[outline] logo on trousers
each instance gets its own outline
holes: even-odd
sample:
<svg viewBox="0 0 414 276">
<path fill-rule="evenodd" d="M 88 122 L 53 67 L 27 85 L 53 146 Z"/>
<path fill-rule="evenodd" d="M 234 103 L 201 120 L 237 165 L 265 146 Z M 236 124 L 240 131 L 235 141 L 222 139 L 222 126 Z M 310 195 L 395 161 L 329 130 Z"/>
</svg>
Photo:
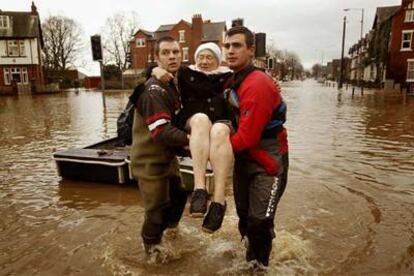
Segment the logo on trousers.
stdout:
<svg viewBox="0 0 414 276">
<path fill-rule="evenodd" d="M 269 217 L 274 214 L 276 205 L 275 207 L 277 190 L 278 188 L 279 178 L 275 176 L 271 191 L 271 193 L 268 206 L 265 217 Z"/>
</svg>

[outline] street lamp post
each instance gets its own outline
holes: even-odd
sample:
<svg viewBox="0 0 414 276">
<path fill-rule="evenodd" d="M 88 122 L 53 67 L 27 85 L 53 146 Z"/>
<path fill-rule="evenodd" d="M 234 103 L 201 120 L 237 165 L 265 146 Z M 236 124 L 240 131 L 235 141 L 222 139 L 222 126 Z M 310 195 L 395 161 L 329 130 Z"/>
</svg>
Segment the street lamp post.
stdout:
<svg viewBox="0 0 414 276">
<path fill-rule="evenodd" d="M 345 42 L 346 24 L 346 16 L 344 16 L 343 28 L 342 45 L 341 54 L 340 71 L 339 81 L 338 85 L 338 89 L 342 89 L 343 85 L 344 77 L 344 52 Z"/>
</svg>

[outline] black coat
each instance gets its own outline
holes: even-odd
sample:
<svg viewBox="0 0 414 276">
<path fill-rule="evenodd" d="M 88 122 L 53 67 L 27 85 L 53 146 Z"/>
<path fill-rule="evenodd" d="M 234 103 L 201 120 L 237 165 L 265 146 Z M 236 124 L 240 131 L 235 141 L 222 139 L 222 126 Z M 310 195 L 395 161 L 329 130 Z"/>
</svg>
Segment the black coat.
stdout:
<svg viewBox="0 0 414 276">
<path fill-rule="evenodd" d="M 179 118 L 178 127 L 183 128 L 190 117 L 196 113 L 205 113 L 213 123 L 218 120 L 229 119 L 229 112 L 223 94 L 224 86 L 232 75 L 232 72 L 213 74 L 208 75 L 198 71 L 196 71 L 188 67 L 181 67 L 178 73 L 178 84 L 181 96 L 181 99 L 183 107 L 178 116 Z"/>
</svg>

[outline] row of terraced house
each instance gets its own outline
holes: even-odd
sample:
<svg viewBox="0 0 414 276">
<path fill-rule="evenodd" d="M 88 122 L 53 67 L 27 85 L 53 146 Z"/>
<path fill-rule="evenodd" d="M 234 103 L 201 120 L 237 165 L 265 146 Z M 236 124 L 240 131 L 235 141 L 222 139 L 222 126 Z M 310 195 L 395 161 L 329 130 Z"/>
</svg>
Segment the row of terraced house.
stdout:
<svg viewBox="0 0 414 276">
<path fill-rule="evenodd" d="M 367 34 L 349 49 L 349 55 L 347 73 L 347 79 L 353 83 L 375 84 L 387 88 L 400 88 L 407 87 L 411 93 L 414 89 L 414 44 L 413 40 L 414 26 L 414 0 L 402 0 L 401 5 L 395 6 L 377 7 L 372 29 Z"/>
</svg>

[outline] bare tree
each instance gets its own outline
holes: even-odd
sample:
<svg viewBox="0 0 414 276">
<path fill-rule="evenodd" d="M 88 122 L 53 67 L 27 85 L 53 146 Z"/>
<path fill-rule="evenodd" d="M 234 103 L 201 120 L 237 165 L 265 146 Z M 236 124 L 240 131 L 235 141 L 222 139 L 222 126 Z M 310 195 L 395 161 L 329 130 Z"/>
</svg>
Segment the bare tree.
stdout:
<svg viewBox="0 0 414 276">
<path fill-rule="evenodd" d="M 68 66 L 73 65 L 80 60 L 83 47 L 82 36 L 82 30 L 79 24 L 72 19 L 61 15 L 49 16 L 42 25 L 42 29 L 44 41 L 44 63 L 47 68 L 52 70 L 61 71 L 66 70 Z"/>
<path fill-rule="evenodd" d="M 273 44 L 269 44 L 267 50 L 269 57 L 273 57 L 277 60 L 280 65 L 280 75 L 283 80 L 288 73 L 291 79 L 296 79 L 302 77 L 304 69 L 299 56 L 295 52 L 286 50 L 280 50 L 276 48 Z"/>
<path fill-rule="evenodd" d="M 129 52 L 129 42 L 138 29 L 139 25 L 138 14 L 135 12 L 118 12 L 107 18 L 102 32 L 103 34 L 103 39 L 104 57 L 105 63 L 114 63 L 122 72 L 126 69 L 128 65 L 127 53 Z"/>
<path fill-rule="evenodd" d="M 313 65 L 311 71 L 312 69 L 312 76 L 316 79 L 317 79 L 322 76 L 322 69 L 323 69 L 321 64 L 319 63 L 317 63 Z"/>
</svg>

